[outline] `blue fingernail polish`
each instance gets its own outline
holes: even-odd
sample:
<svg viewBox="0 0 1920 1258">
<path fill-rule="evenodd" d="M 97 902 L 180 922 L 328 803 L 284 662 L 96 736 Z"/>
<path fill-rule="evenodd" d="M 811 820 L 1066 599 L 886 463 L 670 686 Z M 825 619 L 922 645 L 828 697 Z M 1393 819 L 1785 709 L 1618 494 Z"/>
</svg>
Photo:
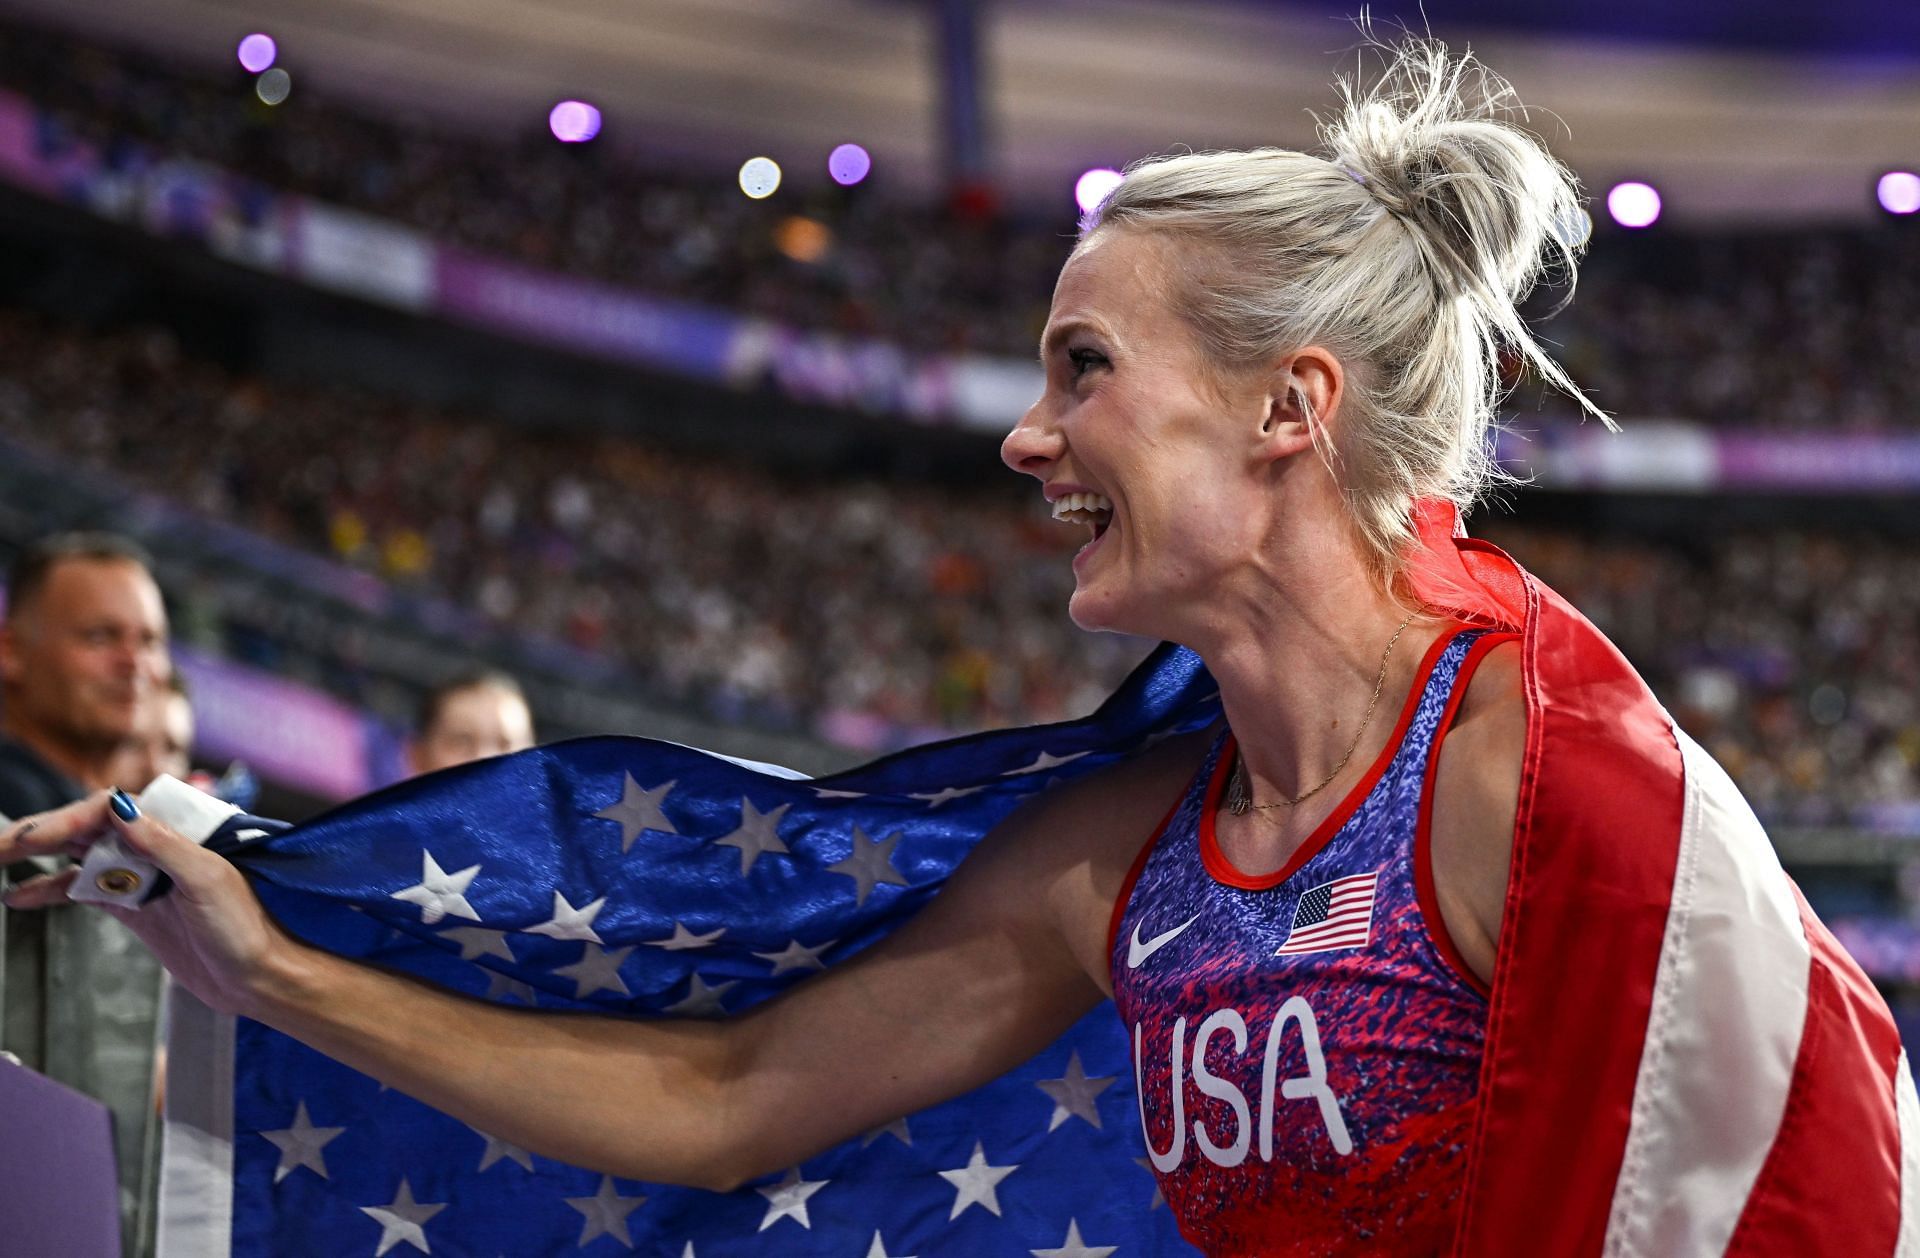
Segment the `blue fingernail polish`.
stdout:
<svg viewBox="0 0 1920 1258">
<path fill-rule="evenodd" d="M 138 807 L 132 798 L 123 789 L 115 788 L 110 797 L 110 803 L 114 813 L 124 821 L 131 822 L 138 818 L 140 814 Z"/>
</svg>

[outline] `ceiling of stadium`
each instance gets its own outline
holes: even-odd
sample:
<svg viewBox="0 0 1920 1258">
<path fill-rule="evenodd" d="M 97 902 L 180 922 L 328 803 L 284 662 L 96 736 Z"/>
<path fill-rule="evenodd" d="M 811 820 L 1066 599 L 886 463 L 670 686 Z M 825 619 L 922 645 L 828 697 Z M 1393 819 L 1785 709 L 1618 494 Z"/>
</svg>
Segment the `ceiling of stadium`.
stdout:
<svg viewBox="0 0 1920 1258">
<path fill-rule="evenodd" d="M 930 184 L 939 168 L 938 67 L 928 6 L 915 0 L 247 0 L 0 0 L 0 9 L 212 66 L 229 65 L 238 35 L 261 28 L 277 36 L 295 83 L 373 105 L 431 112 L 454 126 L 519 133 L 562 96 L 586 96 L 607 112 L 607 139 L 727 167 L 758 151 L 809 168 L 842 139 L 864 142 L 899 182 Z M 1911 62 L 1807 58 L 1450 27 L 1429 2 L 1437 35 L 1473 46 L 1514 82 L 1555 149 L 1592 186 L 1631 176 L 1659 182 L 1675 217 L 1781 220 L 1864 217 L 1878 170 L 1916 158 L 1914 119 L 1920 116 L 1920 67 Z M 1307 7 L 1137 0 L 999 0 L 983 7 L 985 88 L 997 173 L 1012 196 L 1060 198 L 1078 170 L 1171 147 L 1311 143 L 1311 109 L 1330 105 L 1329 76 L 1352 61 L 1353 27 Z"/>
</svg>

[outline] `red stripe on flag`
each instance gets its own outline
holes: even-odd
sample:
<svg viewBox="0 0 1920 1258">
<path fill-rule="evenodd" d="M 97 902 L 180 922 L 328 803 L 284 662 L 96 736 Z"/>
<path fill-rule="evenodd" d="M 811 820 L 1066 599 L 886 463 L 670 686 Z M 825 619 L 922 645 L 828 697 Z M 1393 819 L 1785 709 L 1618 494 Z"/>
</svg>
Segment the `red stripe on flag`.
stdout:
<svg viewBox="0 0 1920 1258">
<path fill-rule="evenodd" d="M 1557 1255 L 1599 1253 L 1623 1154 L 1677 858 L 1684 798 L 1681 758 L 1664 713 L 1627 662 L 1585 619 L 1492 546 L 1463 540 L 1456 552 L 1462 588 L 1478 582 L 1500 597 L 1472 610 L 1489 619 L 1511 611 L 1514 593 L 1525 593 L 1527 623 L 1522 647 L 1528 718 L 1528 743 L 1481 1079 L 1479 1109 L 1455 1254 L 1467 1258 L 1532 1258 L 1548 1236 Z"/>
<path fill-rule="evenodd" d="M 1900 1225 L 1901 1146 L 1893 1089 L 1900 1051 L 1899 1034 L 1870 982 L 1794 889 L 1811 951 L 1807 1016 L 1781 1126 L 1727 1249 L 1728 1258 L 1798 1258 L 1810 1254 L 1892 1255 Z"/>
</svg>

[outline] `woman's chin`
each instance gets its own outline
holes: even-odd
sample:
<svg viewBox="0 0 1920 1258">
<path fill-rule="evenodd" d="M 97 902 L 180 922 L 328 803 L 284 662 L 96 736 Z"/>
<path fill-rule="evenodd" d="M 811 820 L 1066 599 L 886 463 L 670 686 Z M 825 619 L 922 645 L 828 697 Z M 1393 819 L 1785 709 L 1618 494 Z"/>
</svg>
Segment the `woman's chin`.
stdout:
<svg viewBox="0 0 1920 1258">
<path fill-rule="evenodd" d="M 1123 607 L 1118 599 L 1112 597 L 1105 591 L 1090 589 L 1083 585 L 1076 589 L 1069 602 L 1068 613 L 1070 618 L 1079 629 L 1093 632 L 1127 632 Z"/>
</svg>

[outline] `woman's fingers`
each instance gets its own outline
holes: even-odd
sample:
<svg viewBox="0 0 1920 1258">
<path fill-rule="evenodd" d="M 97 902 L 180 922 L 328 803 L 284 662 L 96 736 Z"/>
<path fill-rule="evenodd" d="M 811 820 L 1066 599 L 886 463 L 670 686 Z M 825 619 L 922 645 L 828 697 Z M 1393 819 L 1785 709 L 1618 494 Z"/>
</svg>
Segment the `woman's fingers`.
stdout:
<svg viewBox="0 0 1920 1258">
<path fill-rule="evenodd" d="M 4 897 L 5 906 L 12 909 L 36 909 L 67 903 L 69 887 L 79 872 L 77 866 L 55 874 L 38 876 L 9 890 Z"/>
<path fill-rule="evenodd" d="M 108 822 L 129 849 L 153 863 L 173 879 L 179 890 L 190 897 L 210 889 L 216 880 L 229 877 L 231 867 L 225 859 L 139 811 L 133 800 L 120 792 L 110 793 L 106 814 Z"/>
<path fill-rule="evenodd" d="M 0 865 L 35 856 L 67 854 L 73 844 L 87 845 L 106 829 L 111 792 L 101 791 L 61 808 L 19 819 L 8 826 L 0 828 Z"/>
<path fill-rule="evenodd" d="M 215 880 L 228 875 L 228 862 L 140 811 L 135 801 L 121 791 L 101 791 L 62 808 L 24 818 L 0 830 L 0 867 L 30 857 L 53 855 L 84 856 L 87 849 L 107 834 L 117 834 L 126 848 L 156 865 L 189 895 L 209 889 Z M 44 880 L 33 880 L 8 896 L 7 904 L 19 908 L 42 907 L 59 899 Z M 71 878 L 57 884 L 62 895 Z"/>
</svg>

